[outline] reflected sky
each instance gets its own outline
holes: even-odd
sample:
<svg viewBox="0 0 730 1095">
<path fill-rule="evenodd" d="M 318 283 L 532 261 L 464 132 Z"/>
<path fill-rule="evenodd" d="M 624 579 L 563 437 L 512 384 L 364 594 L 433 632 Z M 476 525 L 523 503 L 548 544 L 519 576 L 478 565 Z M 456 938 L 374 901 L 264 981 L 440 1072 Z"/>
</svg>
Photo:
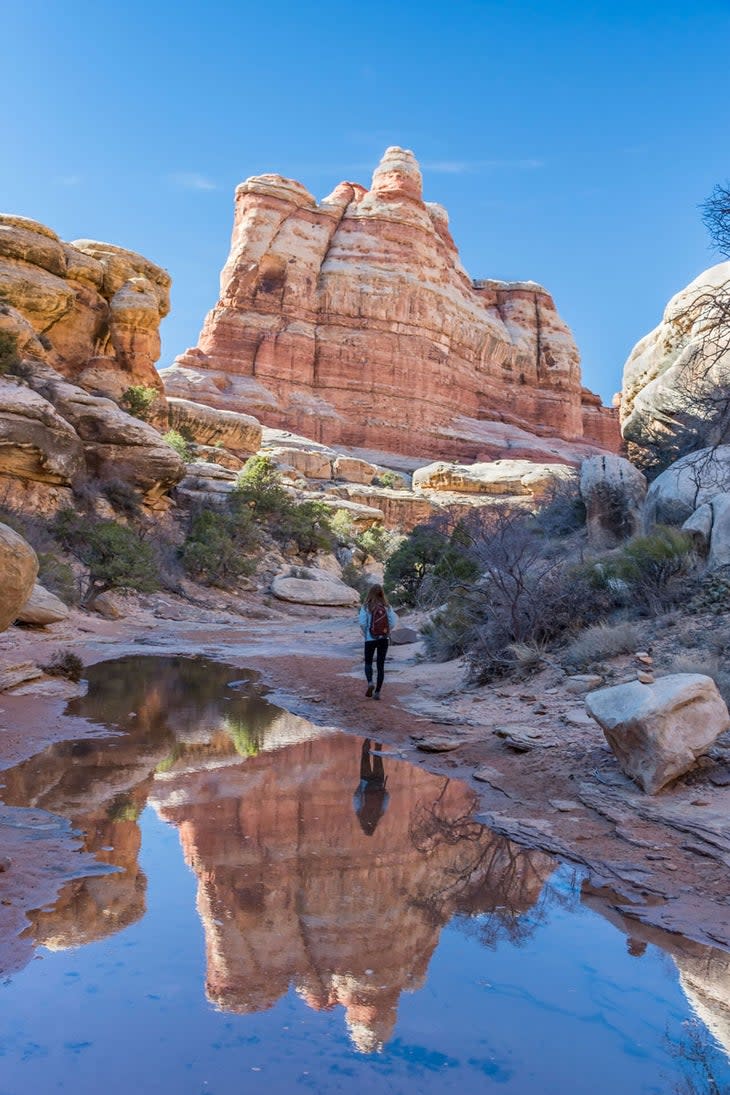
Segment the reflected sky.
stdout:
<svg viewBox="0 0 730 1095">
<path fill-rule="evenodd" d="M 468 786 L 398 761 L 376 742 L 322 729 L 265 701 L 253 675 L 201 659 L 132 657 L 88 669 L 88 694 L 71 702 L 68 712 L 111 727 L 116 735 L 56 745 L 2 775 L 2 799 L 8 806 L 41 808 L 71 821 L 108 873 L 66 882 L 56 901 L 30 915 L 27 965 L 0 984 L 0 1094 L 155 1092 L 322 1091 L 467 1092 L 494 1089 L 512 1093 L 712 1092 L 730 1090 L 730 1070 L 717 1042 L 730 1032 L 730 964 L 724 952 L 642 930 L 606 914 L 607 902 L 548 856 L 521 848 L 474 821 L 475 796 Z"/>
</svg>

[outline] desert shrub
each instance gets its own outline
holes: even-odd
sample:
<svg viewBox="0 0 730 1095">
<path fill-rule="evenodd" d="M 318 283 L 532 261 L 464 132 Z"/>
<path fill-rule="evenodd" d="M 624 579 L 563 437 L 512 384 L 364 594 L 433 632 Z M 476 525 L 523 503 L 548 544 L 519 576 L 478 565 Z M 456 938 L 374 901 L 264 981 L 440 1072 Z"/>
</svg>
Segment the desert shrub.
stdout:
<svg viewBox="0 0 730 1095">
<path fill-rule="evenodd" d="M 437 604 L 455 583 L 475 581 L 480 569 L 464 543 L 461 526 L 451 531 L 444 523 L 435 521 L 416 526 L 402 541 L 387 560 L 384 573 L 384 584 L 389 596 L 398 604 L 413 606 L 421 599 Z"/>
<path fill-rule="evenodd" d="M 105 481 L 102 485 L 100 490 L 114 509 L 128 517 L 135 517 L 139 515 L 142 503 L 141 494 L 126 480 L 116 478 Z"/>
<path fill-rule="evenodd" d="M 18 345 L 17 336 L 13 333 L 9 331 L 0 330 L 0 375 L 5 375 L 9 373 L 15 372 L 20 365 L 21 359 L 18 350 Z"/>
<path fill-rule="evenodd" d="M 637 624 L 629 621 L 623 621 L 618 623 L 600 623 L 592 626 L 574 636 L 566 647 L 562 657 L 563 664 L 577 668 L 584 668 L 598 661 L 625 653 L 632 653 L 641 647 L 641 632 Z"/>
<path fill-rule="evenodd" d="M 288 505 L 273 515 L 268 524 L 269 530 L 276 539 L 284 543 L 293 541 L 298 551 L 304 555 L 314 554 L 318 551 L 331 551 L 335 545 L 335 539 L 330 528 L 331 510 L 326 504 L 316 501 L 307 501 L 297 504 L 287 498 Z"/>
<path fill-rule="evenodd" d="M 271 459 L 264 455 L 250 457 L 238 475 L 232 501 L 236 506 L 249 508 L 261 519 L 287 511 L 293 504 L 291 497 L 283 486 L 280 473 Z"/>
<path fill-rule="evenodd" d="M 586 523 L 586 508 L 581 496 L 577 477 L 564 480 L 556 480 L 554 484 L 541 500 L 535 515 L 538 527 L 548 536 L 566 536 L 584 527 Z"/>
<path fill-rule="evenodd" d="M 354 523 L 350 514 L 346 509 L 337 509 L 330 519 L 330 529 L 337 542 L 342 545 L 349 545 L 354 544 L 357 534 Z"/>
<path fill-rule="evenodd" d="M 193 453 L 189 442 L 182 433 L 174 429 L 170 429 L 164 435 L 164 439 L 178 454 L 185 463 L 190 463 L 193 457 Z"/>
<path fill-rule="evenodd" d="M 226 586 L 233 584 L 237 579 L 253 574 L 256 568 L 256 561 L 252 554 L 258 546 L 259 541 L 252 515 L 246 510 L 236 513 L 205 509 L 193 516 L 188 534 L 179 552 L 185 573 L 204 584 Z"/>
<path fill-rule="evenodd" d="M 79 603 L 80 599 L 79 583 L 70 564 L 52 551 L 37 552 L 39 564 L 38 580 L 43 587 L 63 601 L 66 605 L 74 605 Z"/>
<path fill-rule="evenodd" d="M 50 663 L 42 667 L 45 672 L 52 676 L 58 676 L 76 682 L 80 681 L 84 666 L 80 657 L 72 652 L 68 651 L 63 651 L 56 654 L 52 659 Z"/>
<path fill-rule="evenodd" d="M 396 549 L 401 539 L 398 535 L 390 532 L 381 524 L 375 524 L 355 535 L 354 545 L 379 562 L 385 562 Z"/>
<path fill-rule="evenodd" d="M 650 535 L 635 538 L 623 547 L 618 555 L 607 562 L 607 572 L 628 585 L 636 602 L 643 608 L 652 613 L 662 612 L 674 602 L 681 591 L 682 581 L 688 578 L 697 563 L 690 534 L 669 526 L 658 526 Z"/>
<path fill-rule="evenodd" d="M 72 510 L 64 509 L 59 512 L 53 525 L 56 536 L 65 547 L 89 568 L 91 587 L 96 593 L 112 589 L 124 591 L 151 592 L 159 588 L 160 578 L 153 550 L 150 544 L 141 538 L 135 529 L 110 520 L 95 521 L 82 517 Z"/>
<path fill-rule="evenodd" d="M 372 482 L 376 485 L 388 489 L 395 489 L 400 483 L 400 477 L 390 470 L 386 470 L 379 473 Z"/>
<path fill-rule="evenodd" d="M 120 406 L 128 413 L 144 421 L 149 421 L 152 407 L 159 394 L 155 388 L 142 385 L 134 385 L 127 388 L 123 393 L 120 399 Z"/>
</svg>

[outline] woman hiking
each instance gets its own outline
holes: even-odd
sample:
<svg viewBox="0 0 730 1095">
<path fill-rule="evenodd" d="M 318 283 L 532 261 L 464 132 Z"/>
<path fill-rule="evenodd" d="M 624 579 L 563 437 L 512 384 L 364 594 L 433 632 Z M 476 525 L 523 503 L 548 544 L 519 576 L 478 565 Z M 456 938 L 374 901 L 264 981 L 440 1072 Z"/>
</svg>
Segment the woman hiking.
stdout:
<svg viewBox="0 0 730 1095">
<path fill-rule="evenodd" d="M 364 666 L 367 683 L 366 696 L 379 700 L 384 676 L 384 665 L 391 630 L 397 625 L 397 617 L 387 600 L 382 585 L 374 584 L 370 588 L 359 613 L 359 623 L 364 636 Z M 376 659 L 376 682 L 373 688 L 373 659 L 374 655 Z"/>
</svg>

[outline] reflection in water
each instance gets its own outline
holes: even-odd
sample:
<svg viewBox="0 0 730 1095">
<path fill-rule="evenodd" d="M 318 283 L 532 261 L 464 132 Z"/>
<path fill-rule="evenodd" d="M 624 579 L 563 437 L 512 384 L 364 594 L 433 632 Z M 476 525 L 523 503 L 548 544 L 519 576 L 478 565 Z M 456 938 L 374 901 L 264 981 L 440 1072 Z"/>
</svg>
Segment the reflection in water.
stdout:
<svg viewBox="0 0 730 1095">
<path fill-rule="evenodd" d="M 537 901 L 554 864 L 548 856 L 520 849 L 472 820 L 475 799 L 468 787 L 382 756 L 380 746 L 318 728 L 264 701 L 254 690 L 253 675 L 201 659 L 131 657 L 88 669 L 88 695 L 70 702 L 68 712 L 125 731 L 116 736 L 54 746 L 4 774 L 3 800 L 10 805 L 32 804 L 69 818 L 83 834 L 84 847 L 117 872 L 67 883 L 53 908 L 31 914 L 35 941 L 60 949 L 110 935 L 143 915 L 146 880 L 136 861 L 141 840 L 136 818 L 148 802 L 178 830 L 186 861 L 198 877 L 198 908 L 206 939 L 208 996 L 219 1008 L 240 1013 L 268 1009 L 293 986 L 310 1007 L 321 1010 L 343 1004 L 352 1040 L 361 1051 L 377 1050 L 392 1035 L 400 993 L 421 987 L 442 927 L 455 914 L 494 913 L 497 920 L 519 920 Z M 353 806 L 352 775 L 361 775 Z"/>
<path fill-rule="evenodd" d="M 39 807 L 69 819 L 82 832 L 84 846 L 113 872 L 66 883 L 53 907 L 32 913 L 30 931 L 36 942 L 58 949 L 108 937 L 141 917 L 145 910 L 146 879 L 138 864 L 141 812 L 148 804 L 178 832 L 185 860 L 197 879 L 197 910 L 205 935 L 207 997 L 221 1011 L 251 1014 L 272 1008 L 292 988 L 316 1012 L 343 1006 L 351 1042 L 362 1054 L 377 1051 L 392 1038 L 402 993 L 420 989 L 444 926 L 457 915 L 488 946 L 524 944 L 546 918 L 548 903 L 573 902 L 574 889 L 545 884 L 556 866 L 550 857 L 518 846 L 484 828 L 474 820 L 475 797 L 467 785 L 427 773 L 387 755 L 379 744 L 319 728 L 270 704 L 257 693 L 254 675 L 201 659 L 132 657 L 88 669 L 88 695 L 69 704 L 69 713 L 121 731 L 111 736 L 54 746 L 2 775 L 6 804 Z M 650 943 L 669 951 L 680 970 L 681 985 L 697 1013 L 723 1045 L 730 1047 L 730 960 L 727 955 L 626 921 L 611 909 L 610 897 L 584 885 L 581 898 L 627 933 L 629 954 L 640 956 Z M 687 1058 L 688 1037 L 679 1048 Z"/>
</svg>

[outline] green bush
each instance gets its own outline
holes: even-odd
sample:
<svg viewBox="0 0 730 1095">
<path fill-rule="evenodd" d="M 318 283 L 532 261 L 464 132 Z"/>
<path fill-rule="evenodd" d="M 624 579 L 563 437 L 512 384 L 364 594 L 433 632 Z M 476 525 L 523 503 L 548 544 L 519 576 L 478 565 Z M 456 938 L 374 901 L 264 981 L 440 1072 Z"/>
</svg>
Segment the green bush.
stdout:
<svg viewBox="0 0 730 1095">
<path fill-rule="evenodd" d="M 259 540 L 252 515 L 246 509 L 236 514 L 207 509 L 199 512 L 193 517 L 189 532 L 179 554 L 186 573 L 192 578 L 205 584 L 227 586 L 234 583 L 237 579 L 251 575 L 256 570 L 256 560 L 251 556 L 258 546 Z"/>
<path fill-rule="evenodd" d="M 13 332 L 0 330 L 0 375 L 5 375 L 15 371 L 20 364 L 21 359 L 18 350 L 18 344 L 17 337 Z"/>
<path fill-rule="evenodd" d="M 339 509 L 334 512 L 330 519 L 330 528 L 333 535 L 339 544 L 344 545 L 351 545 L 356 541 L 357 534 L 353 520 L 350 513 L 344 509 Z"/>
<path fill-rule="evenodd" d="M 279 511 L 270 525 L 270 530 L 275 537 L 282 542 L 293 541 L 301 554 L 308 555 L 321 551 L 331 551 L 335 545 L 335 539 L 330 528 L 331 510 L 325 503 L 317 501 L 307 501 L 297 504 L 288 500 L 288 506 Z"/>
<path fill-rule="evenodd" d="M 120 399 L 120 406 L 128 413 L 144 421 L 149 421 L 153 404 L 158 397 L 158 392 L 155 388 L 142 385 L 132 385 L 125 390 Z"/>
<path fill-rule="evenodd" d="M 171 429 L 164 434 L 164 439 L 178 454 L 185 463 L 190 463 L 194 454 L 187 439 L 178 430 Z"/>
<path fill-rule="evenodd" d="M 89 567 L 91 586 L 96 593 L 112 589 L 124 591 L 151 592 L 159 588 L 160 582 L 159 572 L 152 547 L 132 528 L 110 520 L 94 521 L 80 516 L 70 509 L 60 511 L 53 524 L 54 532 L 63 545 Z"/>
<path fill-rule="evenodd" d="M 401 484 L 401 479 L 392 470 L 386 470 L 377 474 L 377 477 L 373 480 L 374 484 L 387 489 L 394 489 Z"/>
<path fill-rule="evenodd" d="M 630 589 L 636 603 L 652 613 L 661 612 L 671 605 L 681 593 L 682 579 L 686 579 L 695 567 L 696 559 L 691 535 L 678 529 L 666 526 L 658 526 L 650 535 L 635 538 L 623 547 L 618 555 L 606 562 L 606 570 L 609 575 L 626 583 Z"/>
<path fill-rule="evenodd" d="M 259 519 L 276 515 L 291 508 L 294 503 L 282 483 L 280 473 L 271 459 L 264 455 L 250 457 L 238 476 L 232 498 L 232 503 L 239 507 L 245 506 L 256 514 Z"/>
<path fill-rule="evenodd" d="M 437 523 L 427 523 L 415 527 L 388 558 L 384 574 L 385 589 L 397 604 L 415 606 L 427 585 L 430 601 L 437 604 L 455 583 L 472 582 L 479 576 L 479 567 L 463 542 L 459 525 L 450 534 Z"/>
<path fill-rule="evenodd" d="M 388 532 L 382 524 L 374 524 L 367 529 L 357 534 L 354 541 L 356 546 L 376 560 L 384 563 L 396 549 L 401 538 L 396 534 Z"/>
</svg>

